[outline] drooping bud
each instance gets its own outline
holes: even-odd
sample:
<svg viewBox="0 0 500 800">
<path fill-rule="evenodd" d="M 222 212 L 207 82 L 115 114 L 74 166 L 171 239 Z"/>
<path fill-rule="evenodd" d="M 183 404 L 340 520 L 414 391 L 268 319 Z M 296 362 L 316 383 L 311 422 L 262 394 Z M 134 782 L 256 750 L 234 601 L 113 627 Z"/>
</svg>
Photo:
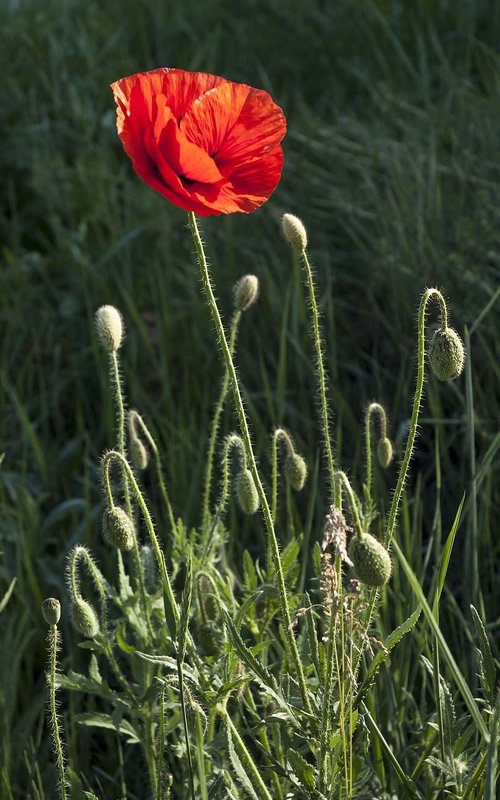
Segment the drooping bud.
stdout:
<svg viewBox="0 0 500 800">
<path fill-rule="evenodd" d="M 123 326 L 121 314 L 113 305 L 104 305 L 99 308 L 95 315 L 95 325 L 97 334 L 104 349 L 109 353 L 115 352 L 120 348 L 123 335 Z"/>
<path fill-rule="evenodd" d="M 118 506 L 114 506 L 105 510 L 103 514 L 102 525 L 104 539 L 109 544 L 121 550 L 127 551 L 132 549 L 135 535 L 134 526 L 132 521 L 124 509 Z"/>
<path fill-rule="evenodd" d="M 44 600 L 41 607 L 42 609 L 42 613 L 46 623 L 49 625 L 57 625 L 60 619 L 61 613 L 61 608 L 60 601 L 57 599 L 51 597 Z"/>
<path fill-rule="evenodd" d="M 253 514 L 257 512 L 260 503 L 258 494 L 252 474 L 249 469 L 244 469 L 237 478 L 237 494 L 240 505 L 243 511 L 248 514 Z"/>
<path fill-rule="evenodd" d="M 393 448 L 391 440 L 387 437 L 384 437 L 379 440 L 377 448 L 377 456 L 380 466 L 385 469 L 389 466 L 392 460 L 393 456 Z"/>
<path fill-rule="evenodd" d="M 301 491 L 305 484 L 307 476 L 307 466 L 303 457 L 297 453 L 293 452 L 287 456 L 285 464 L 285 471 L 292 487 L 296 491 Z"/>
<path fill-rule="evenodd" d="M 358 579 L 369 586 L 380 587 L 386 584 L 391 576 L 392 566 L 390 556 L 388 552 L 380 542 L 371 535 L 367 533 L 363 533 L 354 536 L 351 542 L 349 550 L 349 555 L 353 563 Z"/>
<path fill-rule="evenodd" d="M 80 597 L 73 597 L 72 616 L 72 622 L 76 630 L 87 638 L 95 638 L 99 632 L 100 628 L 98 619 L 95 611 L 91 605 Z"/>
<path fill-rule="evenodd" d="M 247 274 L 237 281 L 234 287 L 234 305 L 236 310 L 241 312 L 245 311 L 257 300 L 259 289 L 259 282 L 257 277 L 251 274 Z"/>
<path fill-rule="evenodd" d="M 282 218 L 282 226 L 285 236 L 292 247 L 299 252 L 301 252 L 305 250 L 307 246 L 307 232 L 301 220 L 297 217 L 291 214 L 285 213 Z"/>
<path fill-rule="evenodd" d="M 458 377 L 462 371 L 464 365 L 465 357 L 464 347 L 461 339 L 457 332 L 451 327 L 439 328 L 433 335 L 429 348 L 429 360 L 432 370 L 438 379 L 443 381 L 452 380 Z"/>
<path fill-rule="evenodd" d="M 142 441 L 136 436 L 131 435 L 129 441 L 129 448 L 132 461 L 137 470 L 142 471 L 147 468 L 149 461 L 149 457 L 148 452 Z"/>
</svg>

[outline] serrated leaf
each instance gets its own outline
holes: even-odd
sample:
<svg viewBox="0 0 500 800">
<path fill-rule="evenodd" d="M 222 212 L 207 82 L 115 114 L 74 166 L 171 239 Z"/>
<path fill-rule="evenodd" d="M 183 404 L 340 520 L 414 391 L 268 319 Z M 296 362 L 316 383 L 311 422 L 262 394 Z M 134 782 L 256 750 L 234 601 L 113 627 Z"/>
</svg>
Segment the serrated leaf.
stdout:
<svg viewBox="0 0 500 800">
<path fill-rule="evenodd" d="M 97 659 L 94 653 L 91 656 L 89 667 L 89 677 L 94 680 L 98 685 L 102 684 L 103 680 L 99 670 Z"/>
<path fill-rule="evenodd" d="M 496 665 L 490 647 L 487 635 L 481 619 L 475 607 L 470 605 L 476 636 L 478 640 L 484 678 L 485 687 L 487 691 L 488 698 L 493 705 L 494 695 L 496 685 Z"/>
<path fill-rule="evenodd" d="M 297 565 L 297 561 L 300 551 L 303 537 L 301 533 L 297 538 L 294 537 L 285 547 L 280 556 L 284 576 L 286 576 L 293 566 Z"/>
<path fill-rule="evenodd" d="M 56 673 L 55 683 L 56 687 L 71 691 L 80 691 L 89 694 L 94 694 L 106 698 L 112 698 L 115 694 L 110 688 L 104 680 L 97 682 L 90 677 L 71 671 L 67 674 L 61 673 Z"/>
<path fill-rule="evenodd" d="M 292 749 L 287 749 L 287 758 L 293 771 L 297 777 L 299 781 L 307 790 L 312 791 L 315 789 L 315 782 L 313 765 L 306 761 L 300 753 Z"/>
<path fill-rule="evenodd" d="M 177 661 L 173 658 L 168 656 L 149 654 L 135 650 L 135 655 L 144 660 L 157 665 L 161 665 L 172 671 L 177 672 Z M 198 676 L 193 670 L 184 664 L 183 670 L 184 676 L 188 678 L 197 686 L 198 681 Z"/>
<path fill-rule="evenodd" d="M 253 800 L 260 800 L 235 749 L 229 722 L 229 719 L 226 727 L 228 743 L 229 756 L 236 778 L 243 788 L 252 799 Z"/>
<path fill-rule="evenodd" d="M 121 651 L 127 654 L 135 653 L 135 648 L 126 641 L 126 625 L 125 621 L 122 617 L 118 622 L 115 634 L 117 644 Z"/>
<path fill-rule="evenodd" d="M 243 553 L 243 573 L 245 588 L 251 591 L 255 590 L 257 586 L 257 576 L 254 563 L 247 549 L 245 549 Z"/>
</svg>

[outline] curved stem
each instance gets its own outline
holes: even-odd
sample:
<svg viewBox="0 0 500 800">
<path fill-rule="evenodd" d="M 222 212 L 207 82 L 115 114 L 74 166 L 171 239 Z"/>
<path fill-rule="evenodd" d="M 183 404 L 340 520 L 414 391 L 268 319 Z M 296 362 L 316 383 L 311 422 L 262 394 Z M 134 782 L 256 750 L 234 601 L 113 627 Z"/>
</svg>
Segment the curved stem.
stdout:
<svg viewBox="0 0 500 800">
<path fill-rule="evenodd" d="M 169 576 L 166 568 L 164 555 L 161 551 L 149 510 L 132 471 L 125 457 L 120 453 L 116 451 L 110 451 L 103 457 L 103 470 L 104 480 L 109 480 L 108 474 L 111 460 L 116 460 L 121 463 L 125 472 L 142 514 L 145 522 L 147 531 L 151 542 L 162 580 L 163 585 L 173 618 L 173 622 L 177 625 L 179 618 L 179 610 L 172 589 Z M 172 636 L 175 636 L 175 630 L 170 630 Z"/>
<path fill-rule="evenodd" d="M 56 684 L 55 686 L 57 663 L 57 649 L 59 641 L 59 633 L 56 625 L 51 625 L 49 629 L 50 670 L 48 677 L 50 696 L 50 715 L 55 747 L 57 766 L 59 777 L 59 785 L 61 800 L 66 800 L 67 797 L 64 758 L 57 714 L 56 699 Z"/>
<path fill-rule="evenodd" d="M 216 442 L 223 410 L 229 387 L 229 375 L 226 368 L 224 375 L 220 393 L 214 412 L 208 449 L 204 488 L 202 519 L 204 532 L 208 525 L 210 515 L 209 510 L 213 468 L 213 464 Z M 232 358 L 234 356 L 236 340 L 239 322 L 241 317 L 241 311 L 236 311 L 233 316 L 230 332 L 229 347 Z"/>
<path fill-rule="evenodd" d="M 372 454 L 371 431 L 371 421 L 374 414 L 378 415 L 380 426 L 380 438 L 383 439 L 387 437 L 387 422 L 385 409 L 379 403 L 373 402 L 368 405 L 365 415 L 365 441 L 366 463 L 366 478 L 365 485 L 368 498 L 371 500 L 373 475 L 372 468 Z"/>
<path fill-rule="evenodd" d="M 329 411 L 326 393 L 326 377 L 319 325 L 319 317 L 312 271 L 305 248 L 301 254 L 307 278 L 313 321 L 313 330 L 316 353 L 317 369 L 321 409 L 321 424 L 327 461 L 331 492 L 336 506 L 341 509 L 341 491 L 336 482 L 333 452 L 330 435 L 330 426 Z"/>
<path fill-rule="evenodd" d="M 224 444 L 222 464 L 222 482 L 221 495 L 210 525 L 204 532 L 203 539 L 202 562 L 205 563 L 208 559 L 213 541 L 213 535 L 224 511 L 229 495 L 229 491 L 230 479 L 229 470 L 231 450 L 235 448 L 239 449 L 242 465 L 242 470 L 247 469 L 247 459 L 244 445 L 241 437 L 236 434 L 229 434 L 226 438 Z"/>
<path fill-rule="evenodd" d="M 201 276 L 203 285 L 214 323 L 216 327 L 227 371 L 230 377 L 234 400 L 238 416 L 248 462 L 257 489 L 272 550 L 277 579 L 281 608 L 284 620 L 285 633 L 294 663 L 304 707 L 311 714 L 312 710 L 308 695 L 303 667 L 291 626 L 291 618 L 284 578 L 278 546 L 270 509 L 259 474 L 254 454 L 248 425 L 235 368 L 213 290 L 208 266 L 194 213 L 188 212 L 189 221 L 193 238 L 197 253 Z"/>
<path fill-rule="evenodd" d="M 141 430 L 144 435 L 151 450 L 155 461 L 157 477 L 163 499 L 166 507 L 170 525 L 173 532 L 175 529 L 175 518 L 172 506 L 166 484 L 160 455 L 158 447 L 154 439 L 142 417 L 134 408 L 129 413 L 129 425 L 137 435 L 136 423 L 138 424 Z"/>
<path fill-rule="evenodd" d="M 110 356 L 112 378 L 115 390 L 115 399 L 118 415 L 117 449 L 125 461 L 126 456 L 125 445 L 125 412 L 122 387 L 118 361 L 117 352 L 113 351 Z M 136 575 L 141 603 L 144 616 L 147 621 L 148 631 L 153 639 L 154 635 L 149 618 L 144 579 L 138 543 L 137 535 L 134 531 L 133 552 Z M 133 510 L 130 496 L 129 483 L 126 470 L 122 469 L 122 479 L 126 510 L 131 520 L 133 520 Z M 111 491 L 109 487 L 109 476 L 108 478 L 106 492 L 109 498 Z"/>
<path fill-rule="evenodd" d="M 226 710 L 226 723 L 231 735 L 235 742 L 246 764 L 255 786 L 259 789 L 261 796 L 265 800 L 273 800 L 267 788 L 262 779 L 254 761 L 244 743 L 236 727 L 232 721 Z"/>
<path fill-rule="evenodd" d="M 277 488 L 278 466 L 278 444 L 279 438 L 283 440 L 287 449 L 287 455 L 293 455 L 294 451 L 293 443 L 290 436 L 287 431 L 281 428 L 277 428 L 273 433 L 272 452 L 272 481 L 271 504 L 271 512 L 274 525 L 276 523 L 277 505 Z"/>
<path fill-rule="evenodd" d="M 339 484 L 343 484 L 348 496 L 349 504 L 355 527 L 357 533 L 359 534 L 363 533 L 363 531 L 358 506 L 357 500 L 347 475 L 342 471 L 337 471 L 336 474 L 339 480 Z"/>
</svg>

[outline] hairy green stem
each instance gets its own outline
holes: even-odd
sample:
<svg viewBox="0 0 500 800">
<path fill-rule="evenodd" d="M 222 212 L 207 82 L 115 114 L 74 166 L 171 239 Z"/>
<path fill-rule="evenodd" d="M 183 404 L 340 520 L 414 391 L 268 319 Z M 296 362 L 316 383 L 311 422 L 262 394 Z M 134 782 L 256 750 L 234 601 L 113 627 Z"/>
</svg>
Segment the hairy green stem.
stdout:
<svg viewBox="0 0 500 800">
<path fill-rule="evenodd" d="M 287 450 L 287 455 L 293 455 L 294 451 L 293 443 L 290 436 L 287 431 L 281 428 L 277 428 L 273 433 L 272 446 L 272 481 L 271 504 L 271 512 L 274 525 L 276 523 L 277 505 L 277 489 L 278 467 L 278 443 L 280 439 L 284 442 Z"/>
<path fill-rule="evenodd" d="M 125 457 L 120 453 L 116 451 L 108 451 L 103 458 L 103 472 L 104 482 L 109 481 L 109 470 L 111 461 L 115 460 L 122 464 L 131 487 L 134 493 L 145 522 L 147 531 L 152 545 L 162 581 L 164 591 L 169 605 L 169 609 L 166 608 L 167 618 L 172 614 L 174 624 L 170 632 L 175 637 L 175 631 L 174 629 L 178 622 L 179 616 L 179 610 L 173 592 L 168 572 L 166 568 L 164 555 L 161 551 L 154 527 L 152 519 L 143 496 L 132 471 Z"/>
<path fill-rule="evenodd" d="M 273 800 L 267 788 L 262 779 L 254 761 L 244 743 L 236 727 L 232 721 L 226 710 L 226 723 L 237 746 L 246 764 L 254 784 L 259 790 L 261 794 L 260 796 L 266 800 Z"/>
<path fill-rule="evenodd" d="M 210 514 L 209 509 L 214 457 L 216 444 L 221 418 L 225 403 L 229 387 L 229 374 L 226 368 L 224 375 L 220 393 L 215 409 L 212 424 L 207 456 L 204 488 L 202 517 L 203 529 L 206 532 L 209 522 Z M 232 358 L 234 356 L 235 346 L 239 322 L 241 317 L 241 311 L 236 310 L 233 316 L 230 333 L 229 347 Z"/>
<path fill-rule="evenodd" d="M 169 494 L 167 488 L 161 459 L 158 447 L 154 439 L 142 417 L 134 408 L 129 413 L 129 425 L 137 435 L 137 430 L 136 425 L 138 425 L 143 433 L 152 452 L 155 462 L 157 479 L 167 512 L 172 533 L 176 526 L 174 513 Z"/>
<path fill-rule="evenodd" d="M 313 321 L 313 333 L 316 352 L 317 372 L 320 396 L 321 412 L 321 424 L 327 461 L 331 492 L 336 506 L 341 509 L 341 491 L 336 481 L 335 474 L 335 468 L 331 438 L 331 427 L 326 389 L 326 376 L 319 324 L 319 316 L 312 270 L 305 248 L 301 254 L 304 268 L 306 273 Z"/>
<path fill-rule="evenodd" d="M 250 470 L 254 479 L 261 505 L 268 534 L 271 544 L 277 579 L 281 608 L 284 620 L 285 633 L 296 671 L 300 690 L 305 710 L 311 713 L 312 709 L 308 695 L 303 667 L 291 626 L 291 618 L 284 578 L 276 535 L 268 502 L 259 474 L 254 454 L 247 420 L 235 368 L 227 339 L 212 287 L 209 269 L 194 213 L 188 212 L 189 221 L 198 259 L 203 286 L 217 332 L 225 363 L 226 369 L 230 377 L 233 395 Z"/>
<path fill-rule="evenodd" d="M 379 417 L 380 429 L 380 438 L 383 439 L 387 437 L 387 423 L 386 414 L 383 406 L 375 402 L 373 402 L 368 405 L 365 415 L 365 442 L 366 464 L 366 476 L 365 485 L 368 498 L 371 500 L 372 492 L 373 473 L 372 468 L 372 453 L 371 430 L 371 421 L 374 414 Z"/>
<path fill-rule="evenodd" d="M 50 701 L 50 718 L 53 732 L 59 781 L 59 788 L 61 800 L 66 800 L 67 796 L 65 771 L 63 751 L 56 706 L 56 688 L 57 648 L 60 640 L 57 625 L 50 625 L 48 636 L 49 640 L 50 668 L 47 677 L 47 681 L 49 685 Z"/>
</svg>

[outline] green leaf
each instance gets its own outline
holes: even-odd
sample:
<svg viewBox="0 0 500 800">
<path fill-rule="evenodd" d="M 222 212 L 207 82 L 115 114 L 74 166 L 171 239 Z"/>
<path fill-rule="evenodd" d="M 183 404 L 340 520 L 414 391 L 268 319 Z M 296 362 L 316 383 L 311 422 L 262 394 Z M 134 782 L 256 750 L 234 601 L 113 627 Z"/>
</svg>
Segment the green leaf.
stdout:
<svg viewBox="0 0 500 800">
<path fill-rule="evenodd" d="M 8 603 L 14 589 L 17 579 L 18 578 L 14 577 L 11 582 L 0 603 L 0 613 L 2 613 Z"/>
<path fill-rule="evenodd" d="M 292 769 L 299 781 L 307 790 L 312 791 L 315 789 L 315 782 L 313 765 L 306 761 L 300 753 L 292 749 L 287 749 L 287 758 Z"/>
<path fill-rule="evenodd" d="M 84 712 L 86 713 L 77 714 L 74 718 L 77 723 L 86 727 L 94 727 L 103 728 L 116 731 L 128 737 L 128 743 L 140 743 L 141 741 L 131 724 L 126 720 L 122 720 L 117 727 L 110 715 L 96 712 Z"/>
<path fill-rule="evenodd" d="M 479 643 L 479 649 L 481 660 L 481 665 L 488 696 L 493 705 L 496 683 L 496 665 L 490 647 L 486 632 L 480 617 L 475 607 L 472 605 L 470 606 L 477 639 Z"/>
<path fill-rule="evenodd" d="M 257 576 L 254 563 L 247 549 L 245 549 L 243 553 L 243 572 L 244 582 L 245 588 L 252 591 L 256 589 L 257 585 Z"/>
<path fill-rule="evenodd" d="M 290 570 L 290 569 L 297 564 L 298 557 L 300 552 L 303 537 L 301 533 L 300 536 L 296 538 L 294 537 L 287 545 L 282 552 L 280 558 L 284 575 L 285 577 Z"/>
<path fill-rule="evenodd" d="M 458 666 L 450 650 L 423 592 L 418 579 L 408 563 L 396 540 L 394 538 L 393 547 L 413 590 L 422 606 L 423 611 L 427 621 L 432 630 L 464 701 L 476 725 L 477 729 L 485 741 L 489 742 L 489 733 L 486 725 L 469 687 Z"/>
<path fill-rule="evenodd" d="M 247 774 L 245 769 L 235 749 L 229 722 L 226 727 L 230 760 L 237 779 L 248 795 L 254 800 L 261 800 L 256 793 L 251 781 Z"/>
<path fill-rule="evenodd" d="M 497 796 L 496 791 L 498 783 L 497 779 L 498 765 L 498 753 L 500 738 L 500 691 L 497 696 L 494 713 L 491 718 L 490 727 L 490 741 L 487 753 L 484 800 L 495 800 Z"/>
<path fill-rule="evenodd" d="M 181 612 L 178 625 L 177 642 L 178 640 L 178 657 L 181 662 L 184 660 L 186 645 L 186 640 L 188 628 L 192 597 L 193 583 L 192 549 L 189 546 L 187 554 L 186 576 L 184 588 L 182 597 Z"/>
</svg>

